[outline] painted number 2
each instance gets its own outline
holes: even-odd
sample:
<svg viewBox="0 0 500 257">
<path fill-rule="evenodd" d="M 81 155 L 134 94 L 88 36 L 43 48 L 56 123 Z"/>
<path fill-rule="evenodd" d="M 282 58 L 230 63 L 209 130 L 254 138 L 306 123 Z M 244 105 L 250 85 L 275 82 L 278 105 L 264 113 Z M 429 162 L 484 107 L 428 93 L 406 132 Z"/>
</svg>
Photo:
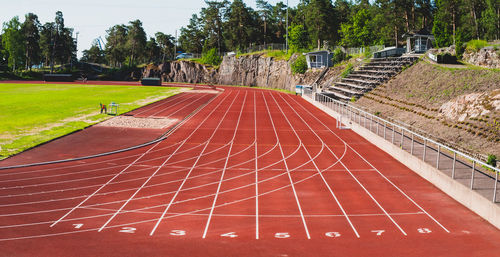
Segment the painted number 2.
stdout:
<svg viewBox="0 0 500 257">
<path fill-rule="evenodd" d="M 131 227 L 124 227 L 118 232 L 127 233 L 135 233 L 136 229 L 137 228 Z"/>
</svg>

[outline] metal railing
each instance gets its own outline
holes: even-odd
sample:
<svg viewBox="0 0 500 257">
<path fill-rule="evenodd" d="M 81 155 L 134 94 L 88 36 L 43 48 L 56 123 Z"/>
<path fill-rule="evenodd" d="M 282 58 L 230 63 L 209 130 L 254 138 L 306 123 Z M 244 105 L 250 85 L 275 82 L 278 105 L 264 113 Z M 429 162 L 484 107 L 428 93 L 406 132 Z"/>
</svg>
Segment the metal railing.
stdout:
<svg viewBox="0 0 500 257">
<path fill-rule="evenodd" d="M 379 51 L 385 48 L 385 46 L 383 45 L 377 45 L 368 47 L 350 48 L 346 48 L 345 50 L 347 54 L 351 55 L 364 53 L 368 51 L 372 53 Z"/>
<path fill-rule="evenodd" d="M 308 88 L 304 88 L 303 95 L 338 113 L 343 121 L 353 122 L 367 129 L 411 154 L 421 159 L 455 180 L 497 203 L 497 191 L 500 169 L 436 141 L 406 128 L 395 123 L 379 117 L 363 110 L 325 95 L 316 93 Z"/>
</svg>

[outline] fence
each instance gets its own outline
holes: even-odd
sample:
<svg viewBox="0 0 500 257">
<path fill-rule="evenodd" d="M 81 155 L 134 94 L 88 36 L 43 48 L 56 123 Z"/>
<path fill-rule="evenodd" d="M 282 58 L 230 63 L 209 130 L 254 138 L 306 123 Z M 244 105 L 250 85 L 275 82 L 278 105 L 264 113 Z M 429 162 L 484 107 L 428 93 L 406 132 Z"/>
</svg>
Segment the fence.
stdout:
<svg viewBox="0 0 500 257">
<path fill-rule="evenodd" d="M 372 53 L 379 51 L 385 48 L 385 46 L 383 45 L 376 45 L 374 46 L 367 47 L 353 48 L 347 48 L 345 49 L 347 54 L 350 55 L 359 54 L 364 53 L 368 51 Z"/>
<path fill-rule="evenodd" d="M 432 165 L 437 169 L 463 184 L 468 186 L 472 189 L 496 203 L 497 201 L 497 196 L 498 177 L 500 172 L 499 168 L 493 167 L 484 162 L 415 132 L 358 108 L 325 95 L 313 93 L 312 89 L 304 88 L 303 95 L 308 97 L 341 115 L 341 117 L 357 124 L 367 129 L 411 154 L 422 159 L 425 162 Z"/>
</svg>

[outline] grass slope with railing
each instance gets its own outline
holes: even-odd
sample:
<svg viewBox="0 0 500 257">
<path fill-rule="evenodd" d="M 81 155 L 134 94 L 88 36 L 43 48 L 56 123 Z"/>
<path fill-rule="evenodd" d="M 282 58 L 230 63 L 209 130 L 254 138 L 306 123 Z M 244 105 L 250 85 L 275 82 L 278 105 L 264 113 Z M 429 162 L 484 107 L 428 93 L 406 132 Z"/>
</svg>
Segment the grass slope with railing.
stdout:
<svg viewBox="0 0 500 257">
<path fill-rule="evenodd" d="M 112 117 L 105 114 L 100 114 L 100 103 L 107 104 L 114 102 L 119 104 L 119 113 L 124 113 L 150 103 L 173 95 L 181 91 L 176 88 L 152 87 L 123 86 L 85 85 L 65 84 L 0 84 L 0 142 L 0 159 L 2 159 L 42 143 L 78 130 Z"/>
</svg>

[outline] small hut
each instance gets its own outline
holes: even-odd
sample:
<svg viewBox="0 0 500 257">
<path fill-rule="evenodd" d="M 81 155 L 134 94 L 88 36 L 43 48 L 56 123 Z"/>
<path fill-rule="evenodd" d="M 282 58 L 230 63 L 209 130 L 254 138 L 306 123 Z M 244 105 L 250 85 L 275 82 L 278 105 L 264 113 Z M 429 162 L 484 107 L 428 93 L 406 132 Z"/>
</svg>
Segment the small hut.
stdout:
<svg viewBox="0 0 500 257">
<path fill-rule="evenodd" d="M 424 28 L 419 31 L 415 31 L 406 33 L 402 37 L 406 37 L 407 43 L 407 53 L 423 53 L 432 48 L 435 40 L 433 35 L 426 29 Z"/>
<path fill-rule="evenodd" d="M 309 69 L 314 68 L 318 68 L 329 67 L 333 66 L 332 57 L 334 56 L 329 51 L 323 50 L 324 51 L 320 51 L 310 52 L 305 54 L 306 56 L 307 64 Z"/>
</svg>

